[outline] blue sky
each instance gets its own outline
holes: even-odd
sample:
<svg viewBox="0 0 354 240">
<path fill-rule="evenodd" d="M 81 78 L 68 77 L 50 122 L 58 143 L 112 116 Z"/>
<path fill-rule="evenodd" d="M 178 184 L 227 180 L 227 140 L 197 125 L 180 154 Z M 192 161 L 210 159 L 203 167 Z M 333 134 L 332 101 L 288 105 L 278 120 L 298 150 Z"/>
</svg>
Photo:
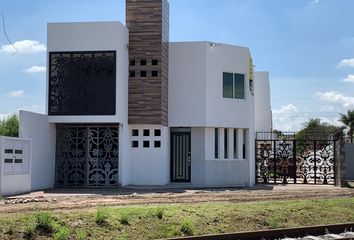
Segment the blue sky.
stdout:
<svg viewBox="0 0 354 240">
<path fill-rule="evenodd" d="M 250 47 L 257 70 L 270 70 L 271 82 L 272 104 L 275 128 L 289 131 L 300 129 L 301 123 L 312 117 L 318 117 L 331 123 L 337 123 L 338 113 L 354 108 L 354 0 L 170 0 L 170 41 L 185 41 L 206 40 Z M 14 56 L 1 28 L 0 35 L 0 117 L 22 109 L 45 112 L 45 71 L 46 22 L 108 21 L 116 20 L 125 22 L 124 0 L 63 0 L 59 1 L 37 0 L 33 1 L 15 0 L 1 0 L 0 10 L 5 16 L 7 34 L 20 50 Z"/>
</svg>

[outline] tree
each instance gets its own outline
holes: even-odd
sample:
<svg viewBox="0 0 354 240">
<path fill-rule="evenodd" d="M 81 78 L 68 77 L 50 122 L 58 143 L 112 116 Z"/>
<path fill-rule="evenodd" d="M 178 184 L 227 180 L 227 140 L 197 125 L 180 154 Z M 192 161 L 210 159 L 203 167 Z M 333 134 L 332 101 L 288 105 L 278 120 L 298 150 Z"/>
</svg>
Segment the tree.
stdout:
<svg viewBox="0 0 354 240">
<path fill-rule="evenodd" d="M 3 120 L 0 120 L 0 136 L 17 137 L 18 137 L 19 133 L 19 123 L 18 116 L 15 114 L 13 114 L 13 115 Z"/>
<path fill-rule="evenodd" d="M 341 128 L 330 124 L 325 122 L 321 122 L 321 120 L 316 118 L 317 119 L 311 119 L 307 122 L 305 123 L 303 128 L 295 135 L 295 138 L 299 140 L 311 140 L 313 139 L 324 140 L 332 138 L 333 136 L 335 136 L 333 135 L 343 130 Z"/>
<path fill-rule="evenodd" d="M 347 114 L 340 114 L 340 118 L 339 121 L 345 125 L 348 130 L 348 135 L 350 138 L 351 143 L 353 142 L 354 126 L 354 110 L 348 110 Z"/>
</svg>

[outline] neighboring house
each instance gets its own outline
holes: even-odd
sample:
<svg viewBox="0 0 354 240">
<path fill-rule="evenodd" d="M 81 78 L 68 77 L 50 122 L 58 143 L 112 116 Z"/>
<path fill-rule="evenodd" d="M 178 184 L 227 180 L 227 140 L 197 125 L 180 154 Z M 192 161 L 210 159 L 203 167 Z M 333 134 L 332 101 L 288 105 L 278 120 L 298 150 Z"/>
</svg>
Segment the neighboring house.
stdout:
<svg viewBox="0 0 354 240">
<path fill-rule="evenodd" d="M 47 86 L 47 114 L 43 115 L 20 111 L 20 136 L 32 139 L 33 150 L 32 163 L 32 190 L 54 187 L 113 187 L 131 185 L 167 185 L 175 183 L 189 183 L 193 186 L 251 186 L 255 184 L 255 131 L 271 131 L 271 120 L 269 78 L 267 73 L 253 73 L 252 59 L 248 48 L 209 42 L 187 42 L 169 43 L 169 2 L 165 0 L 126 0 L 126 27 L 118 22 L 72 23 L 48 23 Z"/>
</svg>

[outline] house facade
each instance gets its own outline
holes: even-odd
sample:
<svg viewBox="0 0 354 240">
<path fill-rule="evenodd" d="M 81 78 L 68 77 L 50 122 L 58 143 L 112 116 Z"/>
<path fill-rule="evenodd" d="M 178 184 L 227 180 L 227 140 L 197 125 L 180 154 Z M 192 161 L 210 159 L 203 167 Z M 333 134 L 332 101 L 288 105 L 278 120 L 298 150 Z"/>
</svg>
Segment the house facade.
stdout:
<svg viewBox="0 0 354 240">
<path fill-rule="evenodd" d="M 255 184 L 255 131 L 271 131 L 269 76 L 266 72 L 254 72 L 249 48 L 209 42 L 169 42 L 169 2 L 165 0 L 126 0 L 126 26 L 119 22 L 67 23 L 48 23 L 47 60 L 47 94 L 46 115 L 20 111 L 20 137 L 32 139 L 32 190 L 54 187 L 116 187 L 129 185 L 150 186 L 175 185 L 208 186 L 251 186 Z"/>
</svg>

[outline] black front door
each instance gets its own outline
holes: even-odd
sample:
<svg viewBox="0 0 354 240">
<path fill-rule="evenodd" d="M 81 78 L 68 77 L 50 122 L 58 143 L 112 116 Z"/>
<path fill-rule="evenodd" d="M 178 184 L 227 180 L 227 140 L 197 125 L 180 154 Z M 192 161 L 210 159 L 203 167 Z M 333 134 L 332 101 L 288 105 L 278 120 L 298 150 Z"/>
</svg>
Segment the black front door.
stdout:
<svg viewBox="0 0 354 240">
<path fill-rule="evenodd" d="M 191 128 L 172 128 L 171 131 L 171 182 L 190 182 L 191 180 Z"/>
</svg>

